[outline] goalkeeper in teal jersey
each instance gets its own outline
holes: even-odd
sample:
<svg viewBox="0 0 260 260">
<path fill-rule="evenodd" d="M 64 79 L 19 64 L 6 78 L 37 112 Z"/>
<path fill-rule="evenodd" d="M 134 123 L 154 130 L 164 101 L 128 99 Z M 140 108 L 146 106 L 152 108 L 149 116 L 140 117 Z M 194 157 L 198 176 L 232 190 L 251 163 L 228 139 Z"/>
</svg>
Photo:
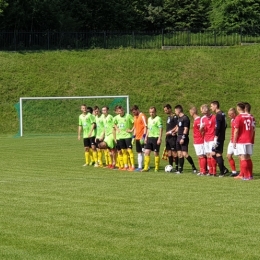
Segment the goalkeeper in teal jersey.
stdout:
<svg viewBox="0 0 260 260">
<path fill-rule="evenodd" d="M 135 169 L 134 160 L 134 156 L 132 148 L 132 132 L 133 128 L 134 120 L 133 116 L 125 112 L 122 106 L 118 106 L 117 111 L 118 115 L 114 117 L 114 123 L 116 131 L 116 135 L 118 151 L 119 161 L 120 165 L 120 169 L 125 170 L 134 171 Z M 128 165 L 128 154 L 130 158 L 130 165 Z"/>
<path fill-rule="evenodd" d="M 145 139 L 145 150 L 144 165 L 143 172 L 147 172 L 149 170 L 150 158 L 150 154 L 152 150 L 154 152 L 155 162 L 155 172 L 158 172 L 159 170 L 160 157 L 159 156 L 160 147 L 162 139 L 163 128 L 162 123 L 162 118 L 157 115 L 156 114 L 156 108 L 154 107 L 150 107 L 149 112 L 150 116 L 148 119 L 147 129 L 147 133 Z"/>
<path fill-rule="evenodd" d="M 90 148 L 92 148 L 93 152 L 93 156 L 95 163 L 96 168 L 97 166 L 97 156 L 95 140 L 95 131 L 96 125 L 95 116 L 91 113 L 87 111 L 87 107 L 84 103 L 82 106 L 81 104 L 81 110 L 82 114 L 79 117 L 78 137 L 78 140 L 82 139 L 81 138 L 81 132 L 83 132 L 83 140 L 85 151 L 85 164 L 82 166 L 86 166 L 90 164 L 89 158 L 90 152 Z"/>
</svg>

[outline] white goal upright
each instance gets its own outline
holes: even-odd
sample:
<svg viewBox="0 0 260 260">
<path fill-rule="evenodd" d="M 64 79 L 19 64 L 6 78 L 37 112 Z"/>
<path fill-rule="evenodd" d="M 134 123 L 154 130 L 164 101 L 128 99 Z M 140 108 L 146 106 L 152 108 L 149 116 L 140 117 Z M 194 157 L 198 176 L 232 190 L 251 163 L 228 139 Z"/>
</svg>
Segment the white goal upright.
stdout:
<svg viewBox="0 0 260 260">
<path fill-rule="evenodd" d="M 110 108 L 110 112 L 113 116 L 115 106 L 120 105 L 124 107 L 127 113 L 129 113 L 129 95 L 116 95 L 114 96 L 81 96 L 59 97 L 20 97 L 19 102 L 19 135 L 24 137 L 24 134 L 55 134 L 74 133 L 77 131 L 78 117 L 81 114 L 80 107 L 83 103 L 90 107 L 97 106 L 101 109 L 102 106 L 106 106 Z"/>
</svg>

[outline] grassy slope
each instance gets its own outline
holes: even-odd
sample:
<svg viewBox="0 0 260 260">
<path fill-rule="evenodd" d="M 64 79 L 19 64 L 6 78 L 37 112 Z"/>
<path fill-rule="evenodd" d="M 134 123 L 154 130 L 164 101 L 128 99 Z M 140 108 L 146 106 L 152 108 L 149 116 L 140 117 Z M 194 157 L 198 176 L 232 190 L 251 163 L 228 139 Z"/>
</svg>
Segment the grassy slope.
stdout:
<svg viewBox="0 0 260 260">
<path fill-rule="evenodd" d="M 20 53 L 0 52 L 1 71 L 0 76 L 0 100 L 1 112 L 0 133 L 16 133 L 18 128 L 17 116 L 13 105 L 18 101 L 20 96 L 57 96 L 130 94 L 130 105 L 138 104 L 144 112 L 151 105 L 156 105 L 161 114 L 163 104 L 168 102 L 174 105 L 181 102 L 187 111 L 190 105 L 200 105 L 215 99 L 221 100 L 222 109 L 226 110 L 238 101 L 246 100 L 253 105 L 253 112 L 259 120 L 259 108 L 258 95 L 260 88 L 260 46 L 252 46 L 248 47 L 236 47 L 220 49 L 178 49 L 170 51 L 154 50 L 136 50 L 128 49 L 110 50 L 66 51 Z"/>
</svg>

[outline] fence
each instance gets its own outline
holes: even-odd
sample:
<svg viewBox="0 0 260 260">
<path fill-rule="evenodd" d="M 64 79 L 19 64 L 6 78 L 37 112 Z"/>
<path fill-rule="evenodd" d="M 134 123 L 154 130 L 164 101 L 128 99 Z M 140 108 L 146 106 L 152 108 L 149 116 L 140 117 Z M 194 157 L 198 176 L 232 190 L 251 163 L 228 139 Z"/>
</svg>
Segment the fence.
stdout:
<svg viewBox="0 0 260 260">
<path fill-rule="evenodd" d="M 238 45 L 242 43 L 260 43 L 260 31 L 250 30 L 247 31 L 241 30 L 233 32 L 206 30 L 201 31 L 197 30 L 186 30 L 170 31 L 160 30 L 162 31 L 145 32 L 147 31 L 115 32 L 110 31 L 94 32 L 52 32 L 48 31 L 44 32 L 22 32 L 18 31 L 8 32 L 0 32 L 0 50 L 18 51 L 21 50 L 43 50 L 66 49 L 84 49 L 99 48 L 110 49 L 123 47 L 124 48 L 130 47 L 140 49 L 159 49 L 163 46 L 231 46 Z"/>
</svg>

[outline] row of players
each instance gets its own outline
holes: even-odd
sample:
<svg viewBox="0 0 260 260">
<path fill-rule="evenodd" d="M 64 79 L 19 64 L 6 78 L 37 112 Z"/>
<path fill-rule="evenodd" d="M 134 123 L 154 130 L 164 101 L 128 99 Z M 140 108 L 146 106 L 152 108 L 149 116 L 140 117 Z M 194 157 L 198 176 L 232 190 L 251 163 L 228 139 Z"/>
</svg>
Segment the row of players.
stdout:
<svg viewBox="0 0 260 260">
<path fill-rule="evenodd" d="M 119 169 L 133 171 L 148 171 L 149 169 L 151 151 L 154 151 L 155 169 L 156 173 L 159 169 L 160 159 L 159 154 L 163 131 L 162 119 L 156 113 L 156 107 L 150 107 L 148 120 L 135 104 L 131 109 L 132 115 L 125 113 L 124 109 L 120 106 L 116 106 L 115 111 L 117 115 L 114 117 L 110 115 L 108 107 L 102 107 L 102 116 L 99 115 L 99 109 L 96 105 L 93 109 L 82 104 L 81 109 L 82 113 L 79 117 L 78 139 L 80 140 L 82 129 L 85 152 L 86 165 L 90 164 L 90 154 L 92 153 L 94 162 L 96 167 L 103 166 L 102 159 L 102 150 L 105 151 L 106 163 L 110 169 L 118 166 Z M 206 104 L 201 106 L 202 117 L 198 116 L 197 108 L 193 107 L 190 110 L 190 115 L 194 118 L 193 131 L 193 137 L 195 150 L 199 160 L 199 171 L 198 175 L 203 175 L 216 176 L 216 167 L 218 164 L 220 172 L 218 176 L 223 177 L 229 170 L 224 166 L 223 154 L 226 126 L 226 121 L 225 114 L 220 110 L 218 101 L 212 101 L 210 108 Z M 247 103 L 237 103 L 237 110 L 240 115 L 236 117 L 236 111 L 233 107 L 228 113 L 232 121 L 232 133 L 228 151 L 228 160 L 232 170 L 232 175 L 237 178 L 252 179 L 252 162 L 250 157 L 252 153 L 254 130 L 254 118 L 249 114 L 251 106 Z M 192 158 L 188 153 L 190 122 L 189 117 L 183 113 L 183 109 L 181 105 L 174 106 L 174 114 L 171 106 L 168 104 L 164 106 L 164 112 L 168 115 L 166 126 L 166 154 L 169 161 L 169 166 L 175 164 L 176 173 L 182 173 L 185 157 L 191 165 L 195 174 L 197 171 Z M 240 156 L 240 174 L 237 176 L 234 160 L 232 157 L 233 153 Z M 135 169 L 134 156 L 132 149 L 134 140 L 136 143 L 136 151 L 138 154 L 138 168 Z M 250 135 L 250 142 L 244 138 Z M 144 152 L 144 167 L 143 164 L 143 150 Z M 210 109 L 216 114 L 211 114 Z"/>
</svg>

